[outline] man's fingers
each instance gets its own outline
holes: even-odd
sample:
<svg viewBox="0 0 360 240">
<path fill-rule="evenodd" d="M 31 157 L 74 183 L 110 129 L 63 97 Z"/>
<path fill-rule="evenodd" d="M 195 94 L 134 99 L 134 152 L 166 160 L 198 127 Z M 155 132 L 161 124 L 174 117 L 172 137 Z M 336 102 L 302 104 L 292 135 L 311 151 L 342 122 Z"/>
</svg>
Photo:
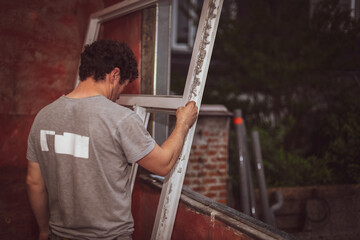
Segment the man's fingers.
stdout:
<svg viewBox="0 0 360 240">
<path fill-rule="evenodd" d="M 187 102 L 185 106 L 189 106 L 187 105 L 192 104 L 195 106 L 196 105 L 195 101 L 190 101 L 188 102 Z"/>
</svg>

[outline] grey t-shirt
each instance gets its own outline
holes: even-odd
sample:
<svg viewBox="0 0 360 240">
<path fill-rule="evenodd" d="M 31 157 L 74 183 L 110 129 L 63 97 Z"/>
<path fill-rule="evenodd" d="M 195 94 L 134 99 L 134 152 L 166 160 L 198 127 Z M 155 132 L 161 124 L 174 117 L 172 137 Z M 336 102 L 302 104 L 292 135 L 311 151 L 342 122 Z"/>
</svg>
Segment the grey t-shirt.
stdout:
<svg viewBox="0 0 360 240">
<path fill-rule="evenodd" d="M 73 99 L 63 96 L 41 110 L 36 116 L 29 135 L 27 155 L 28 160 L 38 162 L 46 185 L 49 197 L 50 227 L 55 234 L 68 238 L 85 239 L 113 239 L 118 236 L 133 234 L 133 221 L 131 213 L 131 197 L 129 177 L 131 166 L 127 163 L 134 163 L 142 158 L 152 151 L 156 143 L 143 126 L 141 119 L 132 111 L 112 102 L 103 96 L 96 96 L 80 99 Z"/>
</svg>

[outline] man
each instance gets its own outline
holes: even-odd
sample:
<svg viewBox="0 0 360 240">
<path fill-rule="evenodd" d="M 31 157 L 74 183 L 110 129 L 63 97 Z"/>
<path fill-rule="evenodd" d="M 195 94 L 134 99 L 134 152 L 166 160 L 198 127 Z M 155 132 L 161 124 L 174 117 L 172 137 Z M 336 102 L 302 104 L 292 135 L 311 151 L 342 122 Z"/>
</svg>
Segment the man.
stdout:
<svg viewBox="0 0 360 240">
<path fill-rule="evenodd" d="M 137 64 L 132 51 L 125 44 L 108 40 L 102 40 L 86 46 L 81 56 L 81 64 L 79 69 L 80 83 L 71 93 L 58 99 L 41 110 L 36 117 L 30 132 L 28 142 L 28 169 L 27 180 L 29 199 L 40 230 L 39 239 L 71 239 L 130 239 L 133 231 L 133 220 L 131 214 L 131 195 L 129 179 L 130 170 L 129 163 L 137 163 L 152 172 L 163 176 L 168 174 L 179 156 L 188 130 L 197 118 L 197 108 L 193 101 L 178 109 L 176 115 L 177 119 L 175 129 L 161 147 L 156 144 L 143 126 L 141 119 L 132 111 L 115 103 L 126 85 L 138 77 Z"/>
</svg>

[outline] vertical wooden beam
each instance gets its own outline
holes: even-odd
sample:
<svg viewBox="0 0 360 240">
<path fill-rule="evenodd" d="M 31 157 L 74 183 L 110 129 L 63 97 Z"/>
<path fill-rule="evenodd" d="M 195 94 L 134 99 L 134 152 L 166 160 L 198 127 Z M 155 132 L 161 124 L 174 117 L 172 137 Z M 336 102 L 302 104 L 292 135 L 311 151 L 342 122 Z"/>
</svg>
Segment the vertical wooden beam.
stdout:
<svg viewBox="0 0 360 240">
<path fill-rule="evenodd" d="M 141 31 L 142 29 L 141 52 L 141 77 L 140 94 L 153 94 L 153 90 L 154 88 L 153 84 L 154 80 L 155 51 L 156 31 L 156 7 L 149 7 L 151 8 L 144 9 L 142 13 L 142 26 Z"/>
</svg>

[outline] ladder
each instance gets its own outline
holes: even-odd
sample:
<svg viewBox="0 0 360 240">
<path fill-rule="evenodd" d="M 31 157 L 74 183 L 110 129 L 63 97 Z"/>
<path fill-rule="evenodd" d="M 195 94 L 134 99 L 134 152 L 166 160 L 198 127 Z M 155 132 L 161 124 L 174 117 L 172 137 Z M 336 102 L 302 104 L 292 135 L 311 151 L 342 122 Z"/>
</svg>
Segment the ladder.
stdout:
<svg viewBox="0 0 360 240">
<path fill-rule="evenodd" d="M 185 106 L 188 101 L 195 101 L 196 105 L 200 109 L 204 89 L 210 61 L 223 3 L 223 0 L 204 0 L 195 40 L 183 96 L 172 96 L 168 95 L 164 96 L 142 95 L 122 95 L 116 103 L 126 106 L 137 106 L 136 112 L 144 119 L 144 109 L 148 112 L 155 112 L 159 111 L 166 112 L 175 112 L 178 107 Z M 179 158 L 170 173 L 165 177 L 158 206 L 152 233 L 151 239 L 164 240 L 171 239 L 172 232 L 187 166 L 196 125 L 196 121 L 187 134 L 183 148 Z M 90 22 L 85 44 L 93 42 L 97 37 L 101 23 L 107 20 L 113 19 L 117 17 L 140 9 L 153 4 L 158 4 L 159 0 L 126 0 L 94 14 Z M 132 186 L 135 180 L 137 165 L 134 163 L 131 180 Z"/>
</svg>

